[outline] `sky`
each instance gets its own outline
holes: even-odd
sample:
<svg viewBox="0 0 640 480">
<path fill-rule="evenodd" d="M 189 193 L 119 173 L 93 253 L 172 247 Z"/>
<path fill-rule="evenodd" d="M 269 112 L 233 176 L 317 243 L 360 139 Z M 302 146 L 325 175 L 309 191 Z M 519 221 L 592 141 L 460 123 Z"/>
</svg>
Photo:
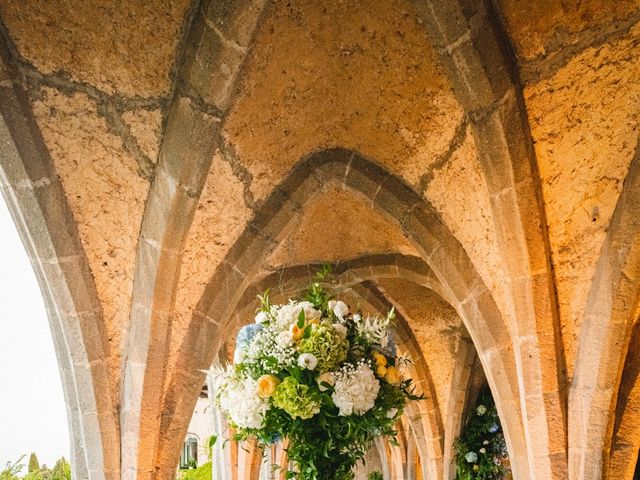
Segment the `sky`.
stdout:
<svg viewBox="0 0 640 480">
<path fill-rule="evenodd" d="M 23 454 L 36 453 L 42 466 L 43 462 L 51 467 L 59 457 L 64 456 L 69 459 L 69 437 L 63 392 L 48 321 L 39 287 L 27 255 L 2 196 L 0 196 L 0 471 L 8 461 L 14 461 Z"/>
</svg>

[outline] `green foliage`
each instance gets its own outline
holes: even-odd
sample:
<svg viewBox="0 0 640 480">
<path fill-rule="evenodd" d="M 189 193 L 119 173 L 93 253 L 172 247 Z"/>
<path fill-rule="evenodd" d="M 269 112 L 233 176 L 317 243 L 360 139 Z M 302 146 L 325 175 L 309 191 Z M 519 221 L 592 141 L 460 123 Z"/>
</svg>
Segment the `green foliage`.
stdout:
<svg viewBox="0 0 640 480">
<path fill-rule="evenodd" d="M 49 480 L 71 480 L 71 467 L 69 462 L 63 457 L 58 460 L 51 471 L 51 476 Z"/>
<path fill-rule="evenodd" d="M 381 472 L 377 471 L 369 473 L 368 477 L 368 480 L 383 480 L 383 476 Z"/>
<path fill-rule="evenodd" d="M 20 474 L 24 466 L 23 462 L 24 456 L 23 454 L 16 462 L 7 462 L 4 469 L 0 473 L 0 480 L 17 480 L 21 479 Z"/>
<path fill-rule="evenodd" d="M 199 467 L 195 469 L 186 470 L 182 470 L 180 474 L 180 480 L 212 480 L 212 462 L 210 461 L 203 464 Z"/>
<path fill-rule="evenodd" d="M 475 407 L 470 413 L 465 423 L 462 434 L 455 442 L 456 454 L 457 480 L 499 480 L 504 479 L 509 470 L 505 465 L 508 455 L 505 442 L 496 408 L 489 388 L 485 387 L 480 393 Z"/>
<path fill-rule="evenodd" d="M 304 296 L 304 299 L 314 304 L 317 308 L 323 312 L 323 316 L 329 314 L 328 302 L 332 298 L 324 288 L 324 284 L 330 280 L 332 276 L 332 267 L 330 263 L 325 263 L 315 274 L 313 282 L 308 287 Z"/>
<path fill-rule="evenodd" d="M 28 471 L 29 473 L 33 472 L 41 470 L 40 469 L 40 467 L 38 459 L 35 453 L 31 453 L 29 459 L 28 467 Z"/>
<path fill-rule="evenodd" d="M 58 460 L 51 470 L 45 465 L 40 466 L 38 461 L 36 455 L 32 453 L 29 460 L 28 472 L 23 476 L 20 475 L 24 467 L 23 460 L 25 456 L 20 457 L 15 463 L 7 462 L 5 469 L 0 474 L 0 480 L 71 480 L 71 467 L 68 461 L 63 457 Z"/>
</svg>

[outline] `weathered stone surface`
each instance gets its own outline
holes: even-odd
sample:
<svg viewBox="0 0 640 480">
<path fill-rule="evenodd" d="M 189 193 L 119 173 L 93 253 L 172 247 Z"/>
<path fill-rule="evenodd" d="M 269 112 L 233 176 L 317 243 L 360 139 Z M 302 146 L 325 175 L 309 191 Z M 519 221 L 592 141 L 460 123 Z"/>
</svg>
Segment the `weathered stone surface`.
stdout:
<svg viewBox="0 0 640 480">
<path fill-rule="evenodd" d="M 173 65 L 182 25 L 189 4 L 187 0 L 156 1 L 139 3 L 131 2 L 111 2 L 76 0 L 70 1 L 56 0 L 44 2 L 13 0 L 3 0 L 0 6 L 3 21 L 22 55 L 44 74 L 57 74 L 66 75 L 76 81 L 90 84 L 106 93 L 128 96 L 153 97 L 167 96 L 170 88 L 170 73 Z"/>
<path fill-rule="evenodd" d="M 214 157 L 195 215 L 185 246 L 176 294 L 175 316 L 172 325 L 172 335 L 177 340 L 171 344 L 170 359 L 173 360 L 180 345 L 179 339 L 183 337 L 191 321 L 192 312 L 201 298 L 206 285 L 219 263 L 242 232 L 251 214 L 243 202 L 243 185 L 233 174 L 231 167 L 218 152 Z"/>
<path fill-rule="evenodd" d="M 310 263 L 316 261 L 337 261 L 341 259 L 356 257 L 367 253 L 388 252 L 397 252 L 410 255 L 417 255 L 415 250 L 395 225 L 374 210 L 369 203 L 351 193 L 343 191 L 341 187 L 334 186 L 317 195 L 306 205 L 304 215 L 292 225 L 284 241 L 266 262 L 272 267 Z"/>
<path fill-rule="evenodd" d="M 442 418 L 445 418 L 446 408 L 449 400 L 450 388 L 458 345 L 464 333 L 461 321 L 454 309 L 437 295 L 423 287 L 398 279 L 380 280 L 380 286 L 391 301 L 399 307 L 410 323 L 410 328 L 413 333 L 431 373 L 437 397 L 437 404 Z"/>
<path fill-rule="evenodd" d="M 124 121 L 130 129 L 131 134 L 136 140 L 142 151 L 152 163 L 156 163 L 159 151 L 162 126 L 162 118 L 160 110 L 155 110 L 135 109 L 124 113 L 122 117 Z"/>
<path fill-rule="evenodd" d="M 335 3 L 324 5 L 315 1 L 275 2 L 257 34 L 256 41 L 242 79 L 242 90 L 225 127 L 225 137 L 231 142 L 253 176 L 252 191 L 258 199 L 263 198 L 286 171 L 303 156 L 326 147 L 337 146 L 354 149 L 401 174 L 411 183 L 418 183 L 422 174 L 446 149 L 462 113 L 451 93 L 422 27 L 417 23 L 412 5 L 403 1 L 389 1 L 369 3 Z"/>
<path fill-rule="evenodd" d="M 576 2 L 565 2 L 561 0 L 544 0 L 536 4 L 536 8 L 531 8 L 531 4 L 521 0 L 498 0 L 500 10 L 505 19 L 508 31 L 517 50 L 518 57 L 524 60 L 547 56 L 562 48 L 570 51 L 567 47 L 580 43 L 581 37 L 587 36 L 592 42 L 598 38 L 597 33 L 606 27 L 622 23 L 631 16 L 638 13 L 638 0 L 605 1 L 591 0 Z"/>
<path fill-rule="evenodd" d="M 602 244 L 638 142 L 640 115 L 640 83 L 636 80 L 640 75 L 640 26 L 634 29 L 631 35 L 610 45 L 588 50 L 570 62 L 553 77 L 525 89 L 526 102 L 531 116 L 531 127 L 542 183 L 542 187 L 549 226 L 549 236 L 557 284 L 559 307 L 564 345 L 569 373 L 573 370 L 577 333 L 581 325 L 587 298 Z"/>
<path fill-rule="evenodd" d="M 68 97 L 52 88 L 44 88 L 39 99 L 33 103 L 33 110 L 57 171 L 62 181 L 96 284 L 103 311 L 110 349 L 110 367 L 112 372 L 119 372 L 122 327 L 127 324 L 132 291 L 135 251 L 149 183 L 138 175 L 138 165 L 125 149 L 122 140 L 110 132 L 106 120 L 99 116 L 96 105 L 83 93 Z"/>
<path fill-rule="evenodd" d="M 433 172 L 433 179 L 426 188 L 425 195 L 433 204 L 445 223 L 462 245 L 487 286 L 493 294 L 502 313 L 507 311 L 505 296 L 505 286 L 502 279 L 503 273 L 502 259 L 494 228 L 489 195 L 483 181 L 472 137 L 469 132 L 459 150 L 454 152 L 449 162 L 443 165 L 440 169 Z M 453 183 L 457 188 L 450 188 Z"/>
</svg>

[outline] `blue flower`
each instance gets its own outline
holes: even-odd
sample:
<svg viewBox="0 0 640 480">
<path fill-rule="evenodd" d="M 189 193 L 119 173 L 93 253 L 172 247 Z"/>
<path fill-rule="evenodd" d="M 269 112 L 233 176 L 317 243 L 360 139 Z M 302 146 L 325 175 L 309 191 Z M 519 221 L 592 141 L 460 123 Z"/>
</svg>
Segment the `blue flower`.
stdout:
<svg viewBox="0 0 640 480">
<path fill-rule="evenodd" d="M 261 324 L 254 323 L 246 325 L 240 329 L 237 335 L 236 342 L 236 353 L 242 350 L 246 350 L 250 343 L 257 333 L 263 329 L 263 325 Z M 239 356 L 233 355 L 237 358 Z"/>
<path fill-rule="evenodd" d="M 386 351 L 390 357 L 396 357 L 397 353 L 397 349 L 394 337 L 393 336 L 392 331 L 389 329 L 387 332 L 385 341 L 385 345 L 383 345 L 383 347 Z"/>
<path fill-rule="evenodd" d="M 498 431 L 500 427 L 496 424 L 495 423 L 489 428 L 489 432 L 492 433 L 494 433 Z"/>
</svg>

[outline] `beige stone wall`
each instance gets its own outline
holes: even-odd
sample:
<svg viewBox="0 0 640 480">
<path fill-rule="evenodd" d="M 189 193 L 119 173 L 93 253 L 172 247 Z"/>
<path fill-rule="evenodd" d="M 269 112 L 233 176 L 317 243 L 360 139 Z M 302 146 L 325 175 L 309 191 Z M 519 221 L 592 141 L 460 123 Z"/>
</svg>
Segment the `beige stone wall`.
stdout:
<svg viewBox="0 0 640 480">
<path fill-rule="evenodd" d="M 640 153 L 640 5 L 637 0 L 583 2 L 500 0 L 493 2 L 382 0 L 351 1 L 277 0 L 229 0 L 126 2 L 0 0 L 0 169 L 3 194 L 10 199 L 50 305 L 62 369 L 78 441 L 76 464 L 93 480 L 163 480 L 171 475 L 205 371 L 220 345 L 231 343 L 238 325 L 250 321 L 253 298 L 283 271 L 300 283 L 317 263 L 333 261 L 352 299 L 374 308 L 395 303 L 408 323 L 407 349 L 415 345 L 425 361 L 419 374 L 431 383 L 432 402 L 407 415 L 407 425 L 420 430 L 417 448 L 424 474 L 444 478 L 464 407 L 478 380 L 486 377 L 497 397 L 517 478 L 626 479 L 634 468 L 638 440 L 633 432 L 640 421 L 633 366 L 639 345 L 632 328 L 640 310 Z"/>
</svg>

